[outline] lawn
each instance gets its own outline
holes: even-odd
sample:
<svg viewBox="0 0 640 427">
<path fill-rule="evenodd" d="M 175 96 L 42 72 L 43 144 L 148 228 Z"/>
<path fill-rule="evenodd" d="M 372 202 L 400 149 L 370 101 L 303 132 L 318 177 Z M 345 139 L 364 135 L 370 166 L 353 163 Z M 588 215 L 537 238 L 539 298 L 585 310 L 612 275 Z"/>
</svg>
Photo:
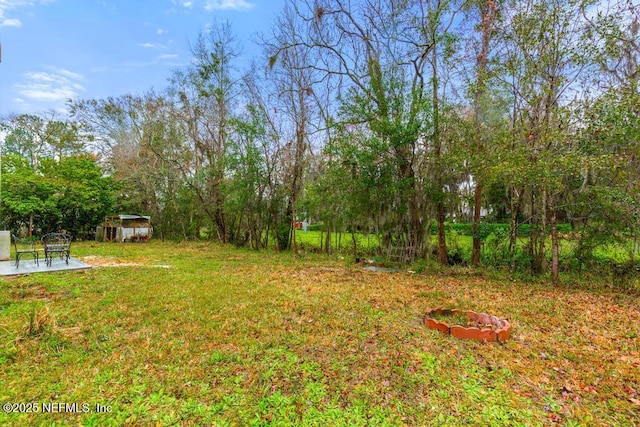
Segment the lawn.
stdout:
<svg viewBox="0 0 640 427">
<path fill-rule="evenodd" d="M 180 244 L 153 242 L 146 244 L 75 244 L 74 255 L 97 267 L 90 270 L 34 275 L 0 280 L 0 403 L 23 403 L 9 407 L 22 413 L 0 412 L 0 425 L 222 425 L 289 426 L 504 425 L 632 426 L 640 424 L 640 297 L 557 287 L 544 283 L 520 283 L 489 273 L 430 274 L 369 272 L 337 256 L 260 253 L 203 243 Z M 421 318 L 430 307 L 457 307 L 508 318 L 513 326 L 512 339 L 503 345 L 461 340 L 425 328 Z"/>
</svg>

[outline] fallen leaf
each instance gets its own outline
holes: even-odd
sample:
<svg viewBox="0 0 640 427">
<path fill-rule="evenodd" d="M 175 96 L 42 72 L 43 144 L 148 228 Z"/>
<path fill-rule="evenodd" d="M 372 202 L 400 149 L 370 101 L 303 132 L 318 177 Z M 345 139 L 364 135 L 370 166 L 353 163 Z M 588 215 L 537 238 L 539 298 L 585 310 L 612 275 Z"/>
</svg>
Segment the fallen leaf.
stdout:
<svg viewBox="0 0 640 427">
<path fill-rule="evenodd" d="M 550 413 L 548 415 L 549 420 L 555 423 L 557 423 L 561 422 L 561 418 L 558 414 Z"/>
</svg>

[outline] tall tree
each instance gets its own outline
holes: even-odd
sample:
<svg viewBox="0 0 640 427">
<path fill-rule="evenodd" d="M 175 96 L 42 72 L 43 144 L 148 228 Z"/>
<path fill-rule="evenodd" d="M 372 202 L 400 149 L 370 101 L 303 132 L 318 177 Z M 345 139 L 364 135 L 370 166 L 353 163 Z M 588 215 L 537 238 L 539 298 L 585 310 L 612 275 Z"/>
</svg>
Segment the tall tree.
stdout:
<svg viewBox="0 0 640 427">
<path fill-rule="evenodd" d="M 293 126 L 292 135 L 283 137 L 291 140 L 285 145 L 290 168 L 287 174 L 289 191 L 286 212 L 286 220 L 289 228 L 283 227 L 283 231 L 291 230 L 291 238 L 281 239 L 285 250 L 291 243 L 297 252 L 294 223 L 299 220 L 297 204 L 302 194 L 304 183 L 304 175 L 306 160 L 310 147 L 309 140 L 310 122 L 314 113 L 314 91 L 319 89 L 313 86 L 318 83 L 317 72 L 307 65 L 314 62 L 312 51 L 303 41 L 304 23 L 295 12 L 292 5 L 287 3 L 272 29 L 271 37 L 262 42 L 269 58 L 269 67 L 271 76 L 279 102 L 277 108 L 281 114 L 285 114 Z"/>
<path fill-rule="evenodd" d="M 180 124 L 176 123 L 173 105 L 164 96 L 149 92 L 140 96 L 127 95 L 115 98 L 74 102 L 72 106 L 73 114 L 92 129 L 99 146 L 103 166 L 108 174 L 120 183 L 115 208 L 125 212 L 151 215 L 156 231 L 161 238 L 172 237 L 181 232 L 182 237 L 198 236 L 198 209 L 193 209 L 192 196 L 185 192 L 186 185 L 183 170 L 193 156 L 186 145 Z"/>
<path fill-rule="evenodd" d="M 489 78 L 489 58 L 492 39 L 495 34 L 495 25 L 498 12 L 496 0 L 477 0 L 469 3 L 469 10 L 477 13 L 479 21 L 476 28 L 480 39 L 476 59 L 475 72 L 476 78 L 471 90 L 473 98 L 472 103 L 473 108 L 474 138 L 473 150 L 476 154 L 476 158 L 483 155 L 486 136 L 484 129 L 482 109 L 487 107 L 486 102 L 487 82 Z M 480 235 L 480 223 L 482 207 L 483 183 L 482 175 L 476 172 L 475 179 L 473 214 L 473 243 L 471 264 L 475 266 L 479 265 L 480 261 L 481 240 Z"/>
<path fill-rule="evenodd" d="M 557 206 L 561 192 L 563 178 L 573 170 L 569 166 L 574 157 L 570 131 L 573 127 L 570 118 L 574 97 L 571 92 L 586 65 L 579 37 L 584 28 L 584 22 L 575 18 L 579 15 L 578 2 L 571 0 L 526 0 L 516 4 L 515 8 L 505 15 L 506 55 L 504 59 L 504 72 L 513 94 L 513 131 L 514 139 L 511 149 L 518 159 L 511 171 L 512 181 L 512 192 L 518 200 L 512 211 L 513 218 L 511 235 L 515 236 L 520 205 L 526 194 L 531 226 L 531 234 L 528 244 L 531 271 L 538 274 L 545 269 L 547 264 L 545 249 L 549 226 L 552 244 L 551 276 L 554 281 L 558 281 L 559 261 L 557 222 Z"/>
<path fill-rule="evenodd" d="M 578 248 L 578 258 L 585 259 L 598 244 L 611 241 L 612 237 L 624 235 L 633 235 L 634 244 L 630 255 L 634 262 L 640 248 L 639 242 L 640 228 L 640 207 L 637 202 L 640 192 L 637 183 L 640 179 L 640 85 L 640 6 L 636 2 L 626 1 L 601 2 L 585 1 L 582 5 L 582 14 L 587 23 L 587 30 L 583 38 L 583 44 L 593 58 L 597 68 L 592 75 L 592 85 L 596 88 L 586 97 L 584 122 L 587 126 L 583 143 L 590 152 L 599 154 L 605 161 L 593 162 L 583 168 L 583 183 L 580 194 L 582 204 L 591 208 L 588 212 L 582 212 L 584 228 L 588 229 L 590 238 L 582 239 Z"/>
<path fill-rule="evenodd" d="M 426 214 L 428 207 L 425 196 L 426 187 L 423 154 L 428 147 L 436 152 L 441 145 L 438 109 L 441 103 L 442 88 L 438 84 L 438 57 L 441 53 L 434 48 L 453 21 L 450 2 L 386 2 L 366 2 L 354 4 L 340 0 L 310 1 L 292 3 L 296 12 L 309 27 L 304 38 L 297 43 L 281 46 L 282 51 L 301 45 L 318 52 L 319 59 L 306 66 L 323 75 L 339 77 L 342 83 L 337 100 L 343 104 L 340 117 L 341 122 L 355 124 L 366 123 L 370 133 L 369 142 L 379 147 L 380 157 L 378 161 L 391 161 L 395 166 L 394 200 L 387 203 L 387 241 L 400 240 L 412 255 L 422 252 L 428 241 L 426 230 Z M 446 261 L 446 246 L 443 238 L 440 247 L 444 254 L 440 259 Z M 424 144 L 427 137 L 432 143 Z"/>
<path fill-rule="evenodd" d="M 22 156 L 28 160 L 32 168 L 36 168 L 38 166 L 40 159 L 47 155 L 47 141 L 49 136 L 47 130 L 47 120 L 39 115 L 29 114 L 22 114 L 20 115 L 11 115 L 8 120 L 3 122 L 2 127 L 7 134 L 5 138 L 4 150 L 9 153 L 15 153 Z"/>
<path fill-rule="evenodd" d="M 200 206 L 210 220 L 219 241 L 225 243 L 229 241 L 230 234 L 224 209 L 225 201 L 224 185 L 226 161 L 230 143 L 231 123 L 240 88 L 240 78 L 235 75 L 234 60 L 240 54 L 228 23 L 220 24 L 216 23 L 207 31 L 200 34 L 193 48 L 193 63 L 185 69 L 177 71 L 171 80 L 171 92 L 175 98 L 178 114 L 175 119 L 184 126 L 184 132 L 193 148 L 194 156 L 188 183 L 200 202 Z"/>
</svg>

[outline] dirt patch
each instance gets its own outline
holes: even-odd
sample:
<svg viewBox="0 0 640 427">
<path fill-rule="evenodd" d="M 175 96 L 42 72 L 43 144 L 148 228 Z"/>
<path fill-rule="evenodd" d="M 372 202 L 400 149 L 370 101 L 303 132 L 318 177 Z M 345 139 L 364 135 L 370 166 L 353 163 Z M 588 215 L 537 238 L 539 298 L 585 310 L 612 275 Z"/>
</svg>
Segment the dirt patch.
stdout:
<svg viewBox="0 0 640 427">
<path fill-rule="evenodd" d="M 11 295 L 13 298 L 25 300 L 41 300 L 46 301 L 67 298 L 70 296 L 69 292 L 52 292 L 48 290 L 43 286 L 38 285 L 36 286 L 21 286 L 16 288 L 12 290 Z"/>
<path fill-rule="evenodd" d="M 156 264 L 137 262 L 124 261 L 116 258 L 111 257 L 89 256 L 79 258 L 84 262 L 94 267 L 136 267 L 134 266 L 157 268 L 173 268 L 170 265 Z"/>
</svg>

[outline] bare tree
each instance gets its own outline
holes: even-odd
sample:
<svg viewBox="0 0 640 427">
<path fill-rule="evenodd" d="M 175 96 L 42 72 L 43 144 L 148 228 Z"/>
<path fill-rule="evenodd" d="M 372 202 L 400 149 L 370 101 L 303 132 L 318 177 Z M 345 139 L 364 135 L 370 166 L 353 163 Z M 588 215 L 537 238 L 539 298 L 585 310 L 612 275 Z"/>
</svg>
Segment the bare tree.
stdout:
<svg viewBox="0 0 640 427">
<path fill-rule="evenodd" d="M 316 112 L 314 91 L 318 89 L 316 77 L 317 72 L 307 65 L 314 62 L 311 49 L 302 42 L 305 29 L 303 22 L 290 5 L 286 4 L 280 16 L 277 18 L 270 37 L 263 37 L 262 44 L 269 58 L 268 76 L 274 87 L 278 103 L 276 108 L 281 115 L 286 116 L 288 122 L 292 124 L 290 131 L 280 136 L 286 140 L 283 148 L 286 154 L 288 198 L 285 219 L 291 231 L 290 238 L 278 238 L 283 250 L 292 245 L 297 252 L 296 231 L 295 222 L 299 220 L 297 206 L 303 190 L 306 159 L 310 149 L 309 137 L 311 122 Z M 287 232 L 284 227 L 280 233 Z"/>
<path fill-rule="evenodd" d="M 399 221 L 387 231 L 391 234 L 405 234 L 407 249 L 414 255 L 421 252 L 426 239 L 426 212 L 428 208 L 424 194 L 423 148 L 433 149 L 436 157 L 442 152 L 439 130 L 439 108 L 442 94 L 437 78 L 439 53 L 434 46 L 453 21 L 449 2 L 398 2 L 366 1 L 355 3 L 342 0 L 290 2 L 290 7 L 306 25 L 305 32 L 296 40 L 290 40 L 279 47 L 276 58 L 286 51 L 292 51 L 304 47 L 318 53 L 313 62 L 297 65 L 316 72 L 318 76 L 332 76 L 342 81 L 335 100 L 342 105 L 341 113 L 342 121 L 353 124 L 367 123 L 372 138 L 380 138 L 388 148 L 386 153 L 379 152 L 395 164 L 397 192 L 396 202 L 389 201 L 388 208 L 392 213 L 387 218 L 400 217 Z M 443 254 L 440 259 L 446 261 L 446 244 L 443 236 L 440 245 Z M 442 204 L 439 217 L 444 225 L 444 208 Z"/>
<path fill-rule="evenodd" d="M 216 24 L 206 33 L 201 33 L 192 49 L 194 58 L 193 64 L 184 70 L 177 71 L 171 80 L 171 94 L 175 97 L 178 108 L 176 120 L 184 125 L 184 131 L 193 149 L 194 157 L 189 172 L 189 184 L 200 202 L 200 206 L 209 218 L 220 242 L 226 243 L 230 237 L 224 208 L 225 196 L 223 189 L 225 174 L 225 160 L 230 142 L 231 126 L 231 119 L 240 88 L 240 77 L 236 78 L 233 61 L 239 54 L 229 24 Z"/>
<path fill-rule="evenodd" d="M 478 0 L 469 3 L 470 10 L 477 12 L 479 22 L 477 26 L 480 38 L 479 48 L 476 57 L 476 63 L 475 67 L 476 79 L 472 92 L 473 100 L 474 148 L 477 156 L 481 156 L 485 146 L 484 138 L 482 114 L 483 103 L 487 88 L 487 81 L 489 77 L 489 59 L 491 44 L 494 33 L 495 25 L 498 12 L 496 0 Z M 480 261 L 481 240 L 480 235 L 480 224 L 482 205 L 483 183 L 479 173 L 475 175 L 476 180 L 474 191 L 473 220 L 473 244 L 471 264 L 478 267 Z"/>
</svg>

